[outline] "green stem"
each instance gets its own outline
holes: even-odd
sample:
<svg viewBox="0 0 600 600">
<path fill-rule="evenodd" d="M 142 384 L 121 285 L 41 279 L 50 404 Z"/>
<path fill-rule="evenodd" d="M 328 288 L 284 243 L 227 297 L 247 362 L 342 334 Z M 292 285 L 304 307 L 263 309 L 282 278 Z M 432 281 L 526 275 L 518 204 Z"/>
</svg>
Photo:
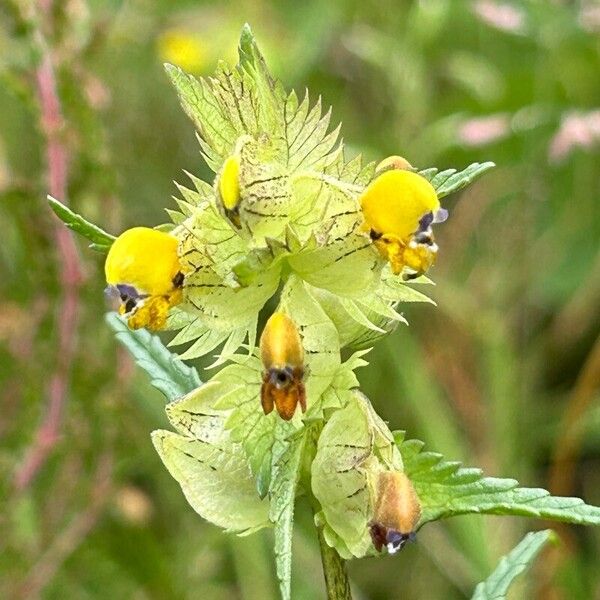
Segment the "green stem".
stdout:
<svg viewBox="0 0 600 600">
<path fill-rule="evenodd" d="M 335 549 L 330 547 L 324 538 L 322 528 L 318 527 L 318 537 L 320 546 L 321 556 L 325 580 L 328 600 L 352 600 L 350 585 L 346 569 L 345 561 L 341 558 Z"/>
</svg>

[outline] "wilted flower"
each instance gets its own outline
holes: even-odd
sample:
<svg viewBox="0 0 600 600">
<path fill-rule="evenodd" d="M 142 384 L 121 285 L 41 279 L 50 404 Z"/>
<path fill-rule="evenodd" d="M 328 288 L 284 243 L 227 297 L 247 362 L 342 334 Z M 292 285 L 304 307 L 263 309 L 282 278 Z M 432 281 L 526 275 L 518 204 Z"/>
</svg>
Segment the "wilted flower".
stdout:
<svg viewBox="0 0 600 600">
<path fill-rule="evenodd" d="M 269 319 L 261 335 L 260 344 L 261 357 L 264 369 L 263 380 L 261 391 L 261 402 L 265 414 L 269 414 L 275 406 L 280 416 L 285 420 L 290 420 L 293 416 L 299 403 L 303 412 L 306 412 L 306 401 L 305 388 L 302 380 L 304 376 L 304 352 L 301 339 L 297 327 L 290 317 L 281 312 L 276 312 Z"/>
</svg>

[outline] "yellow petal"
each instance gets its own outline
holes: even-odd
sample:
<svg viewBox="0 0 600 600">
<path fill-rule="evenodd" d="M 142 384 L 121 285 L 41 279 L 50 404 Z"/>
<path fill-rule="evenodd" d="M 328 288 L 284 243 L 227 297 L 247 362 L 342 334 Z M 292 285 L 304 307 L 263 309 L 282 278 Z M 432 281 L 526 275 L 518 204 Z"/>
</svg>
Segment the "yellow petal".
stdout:
<svg viewBox="0 0 600 600">
<path fill-rule="evenodd" d="M 237 206 L 240 200 L 239 169 L 240 168 L 239 159 L 235 156 L 230 156 L 225 162 L 222 169 L 219 180 L 219 192 L 224 208 L 229 211 L 233 211 Z"/>
<path fill-rule="evenodd" d="M 168 295 L 175 287 L 173 281 L 181 269 L 177 255 L 178 240 L 167 233 L 144 227 L 136 227 L 126 231 L 115 240 L 110 249 L 105 264 L 105 273 L 107 282 L 111 285 L 126 284 L 135 287 L 138 293 L 154 296 Z"/>
<path fill-rule="evenodd" d="M 429 212 L 435 212 L 441 207 L 435 190 L 425 178 L 418 174 L 407 170 L 394 169 L 386 171 L 379 176 L 369 185 L 360 198 L 361 206 L 366 225 L 379 234 L 391 234 L 406 241 L 418 228 L 420 219 Z"/>
</svg>

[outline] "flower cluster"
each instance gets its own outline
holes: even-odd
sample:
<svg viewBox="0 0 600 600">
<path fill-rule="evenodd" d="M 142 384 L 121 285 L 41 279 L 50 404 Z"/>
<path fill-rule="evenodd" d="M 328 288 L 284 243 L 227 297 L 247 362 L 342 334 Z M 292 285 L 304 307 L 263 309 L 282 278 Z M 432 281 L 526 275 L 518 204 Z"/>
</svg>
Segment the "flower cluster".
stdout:
<svg viewBox="0 0 600 600">
<path fill-rule="evenodd" d="M 195 358 L 221 348 L 216 364 L 230 363 L 196 391 L 168 405 L 167 413 L 178 434 L 163 431 L 153 434 L 158 452 L 196 510 L 211 522 L 239 532 L 278 522 L 280 506 L 291 507 L 299 480 L 321 507 L 316 516 L 326 539 L 343 556 L 360 556 L 386 548 L 393 553 L 412 537 L 420 518 L 419 500 L 403 469 L 402 460 L 390 431 L 358 389 L 354 369 L 365 364 L 362 354 L 404 319 L 397 309 L 400 302 L 428 300 L 410 285 L 429 282 L 424 276 L 438 253 L 431 226 L 444 221 L 448 214 L 440 205 L 440 197 L 463 186 L 484 170 L 479 164 L 469 172 L 418 170 L 400 157 L 390 157 L 377 165 L 363 165 L 360 156 L 347 161 L 337 130 L 329 131 L 330 114 L 284 90 L 271 76 L 247 28 L 240 43 L 240 63 L 234 70 L 221 65 L 214 78 L 199 81 L 174 67 L 167 67 L 185 110 L 196 125 L 204 157 L 216 175 L 211 185 L 191 175 L 192 188 L 180 186 L 179 211 L 169 211 L 174 224 L 169 231 L 137 228 L 126 231 L 111 246 L 105 265 L 109 290 L 120 297 L 120 310 L 131 328 L 177 330 L 171 345 L 188 344 L 181 358 Z M 259 314 L 274 295 L 278 304 L 262 331 L 258 349 L 256 343 Z M 307 455 L 313 459 L 308 475 L 300 473 Z M 343 363 L 343 348 L 355 352 Z"/>
</svg>

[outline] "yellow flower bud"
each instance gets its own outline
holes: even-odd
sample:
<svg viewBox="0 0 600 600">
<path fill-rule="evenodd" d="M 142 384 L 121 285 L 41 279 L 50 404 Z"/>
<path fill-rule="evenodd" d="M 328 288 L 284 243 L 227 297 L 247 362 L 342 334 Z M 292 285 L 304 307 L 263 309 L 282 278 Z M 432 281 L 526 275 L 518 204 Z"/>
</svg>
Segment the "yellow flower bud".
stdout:
<svg viewBox="0 0 600 600">
<path fill-rule="evenodd" d="M 105 264 L 105 273 L 109 289 L 119 295 L 121 303 L 119 312 L 128 316 L 128 325 L 134 329 L 145 327 L 155 330 L 164 328 L 169 308 L 182 301 L 182 286 L 184 277 L 178 258 L 178 240 L 167 233 L 144 227 L 136 227 L 126 231 L 115 240 L 110 249 Z"/>
<path fill-rule="evenodd" d="M 374 515 L 370 525 L 370 532 L 375 548 L 380 552 L 385 544 L 390 555 L 397 552 L 409 541 L 413 540 L 415 536 L 415 529 L 421 515 L 421 508 L 419 500 L 411 481 L 404 473 L 395 471 L 385 471 L 378 474 L 376 483 Z"/>
<path fill-rule="evenodd" d="M 360 199 L 366 229 L 381 255 L 389 261 L 393 272 L 398 275 L 406 266 L 412 271 L 413 276 L 423 273 L 433 264 L 437 251 L 430 225 L 435 222 L 442 222 L 447 214 L 441 207 L 434 188 L 424 177 L 401 166 L 394 168 L 393 163 L 401 165 L 402 157 L 390 157 L 380 163 L 386 170 L 376 177 L 363 193 Z"/>
<path fill-rule="evenodd" d="M 409 171 L 414 170 L 412 166 L 404 157 L 393 155 L 382 160 L 376 167 L 375 171 L 378 173 L 392 169 L 409 170 Z"/>
<path fill-rule="evenodd" d="M 227 216 L 236 227 L 240 228 L 240 223 L 238 211 L 238 207 L 240 200 L 240 189 L 239 178 L 240 164 L 238 156 L 232 155 L 225 160 L 218 181 L 218 191 L 221 202 Z"/>
<path fill-rule="evenodd" d="M 261 391 L 261 403 L 265 414 L 269 414 L 275 407 L 283 420 L 290 420 L 293 416 L 299 403 L 302 411 L 306 412 L 306 401 L 305 388 L 302 381 L 304 374 L 304 351 L 298 330 L 294 322 L 285 314 L 281 312 L 275 312 L 269 319 L 261 335 L 260 344 L 261 359 L 264 367 L 263 380 Z"/>
</svg>

